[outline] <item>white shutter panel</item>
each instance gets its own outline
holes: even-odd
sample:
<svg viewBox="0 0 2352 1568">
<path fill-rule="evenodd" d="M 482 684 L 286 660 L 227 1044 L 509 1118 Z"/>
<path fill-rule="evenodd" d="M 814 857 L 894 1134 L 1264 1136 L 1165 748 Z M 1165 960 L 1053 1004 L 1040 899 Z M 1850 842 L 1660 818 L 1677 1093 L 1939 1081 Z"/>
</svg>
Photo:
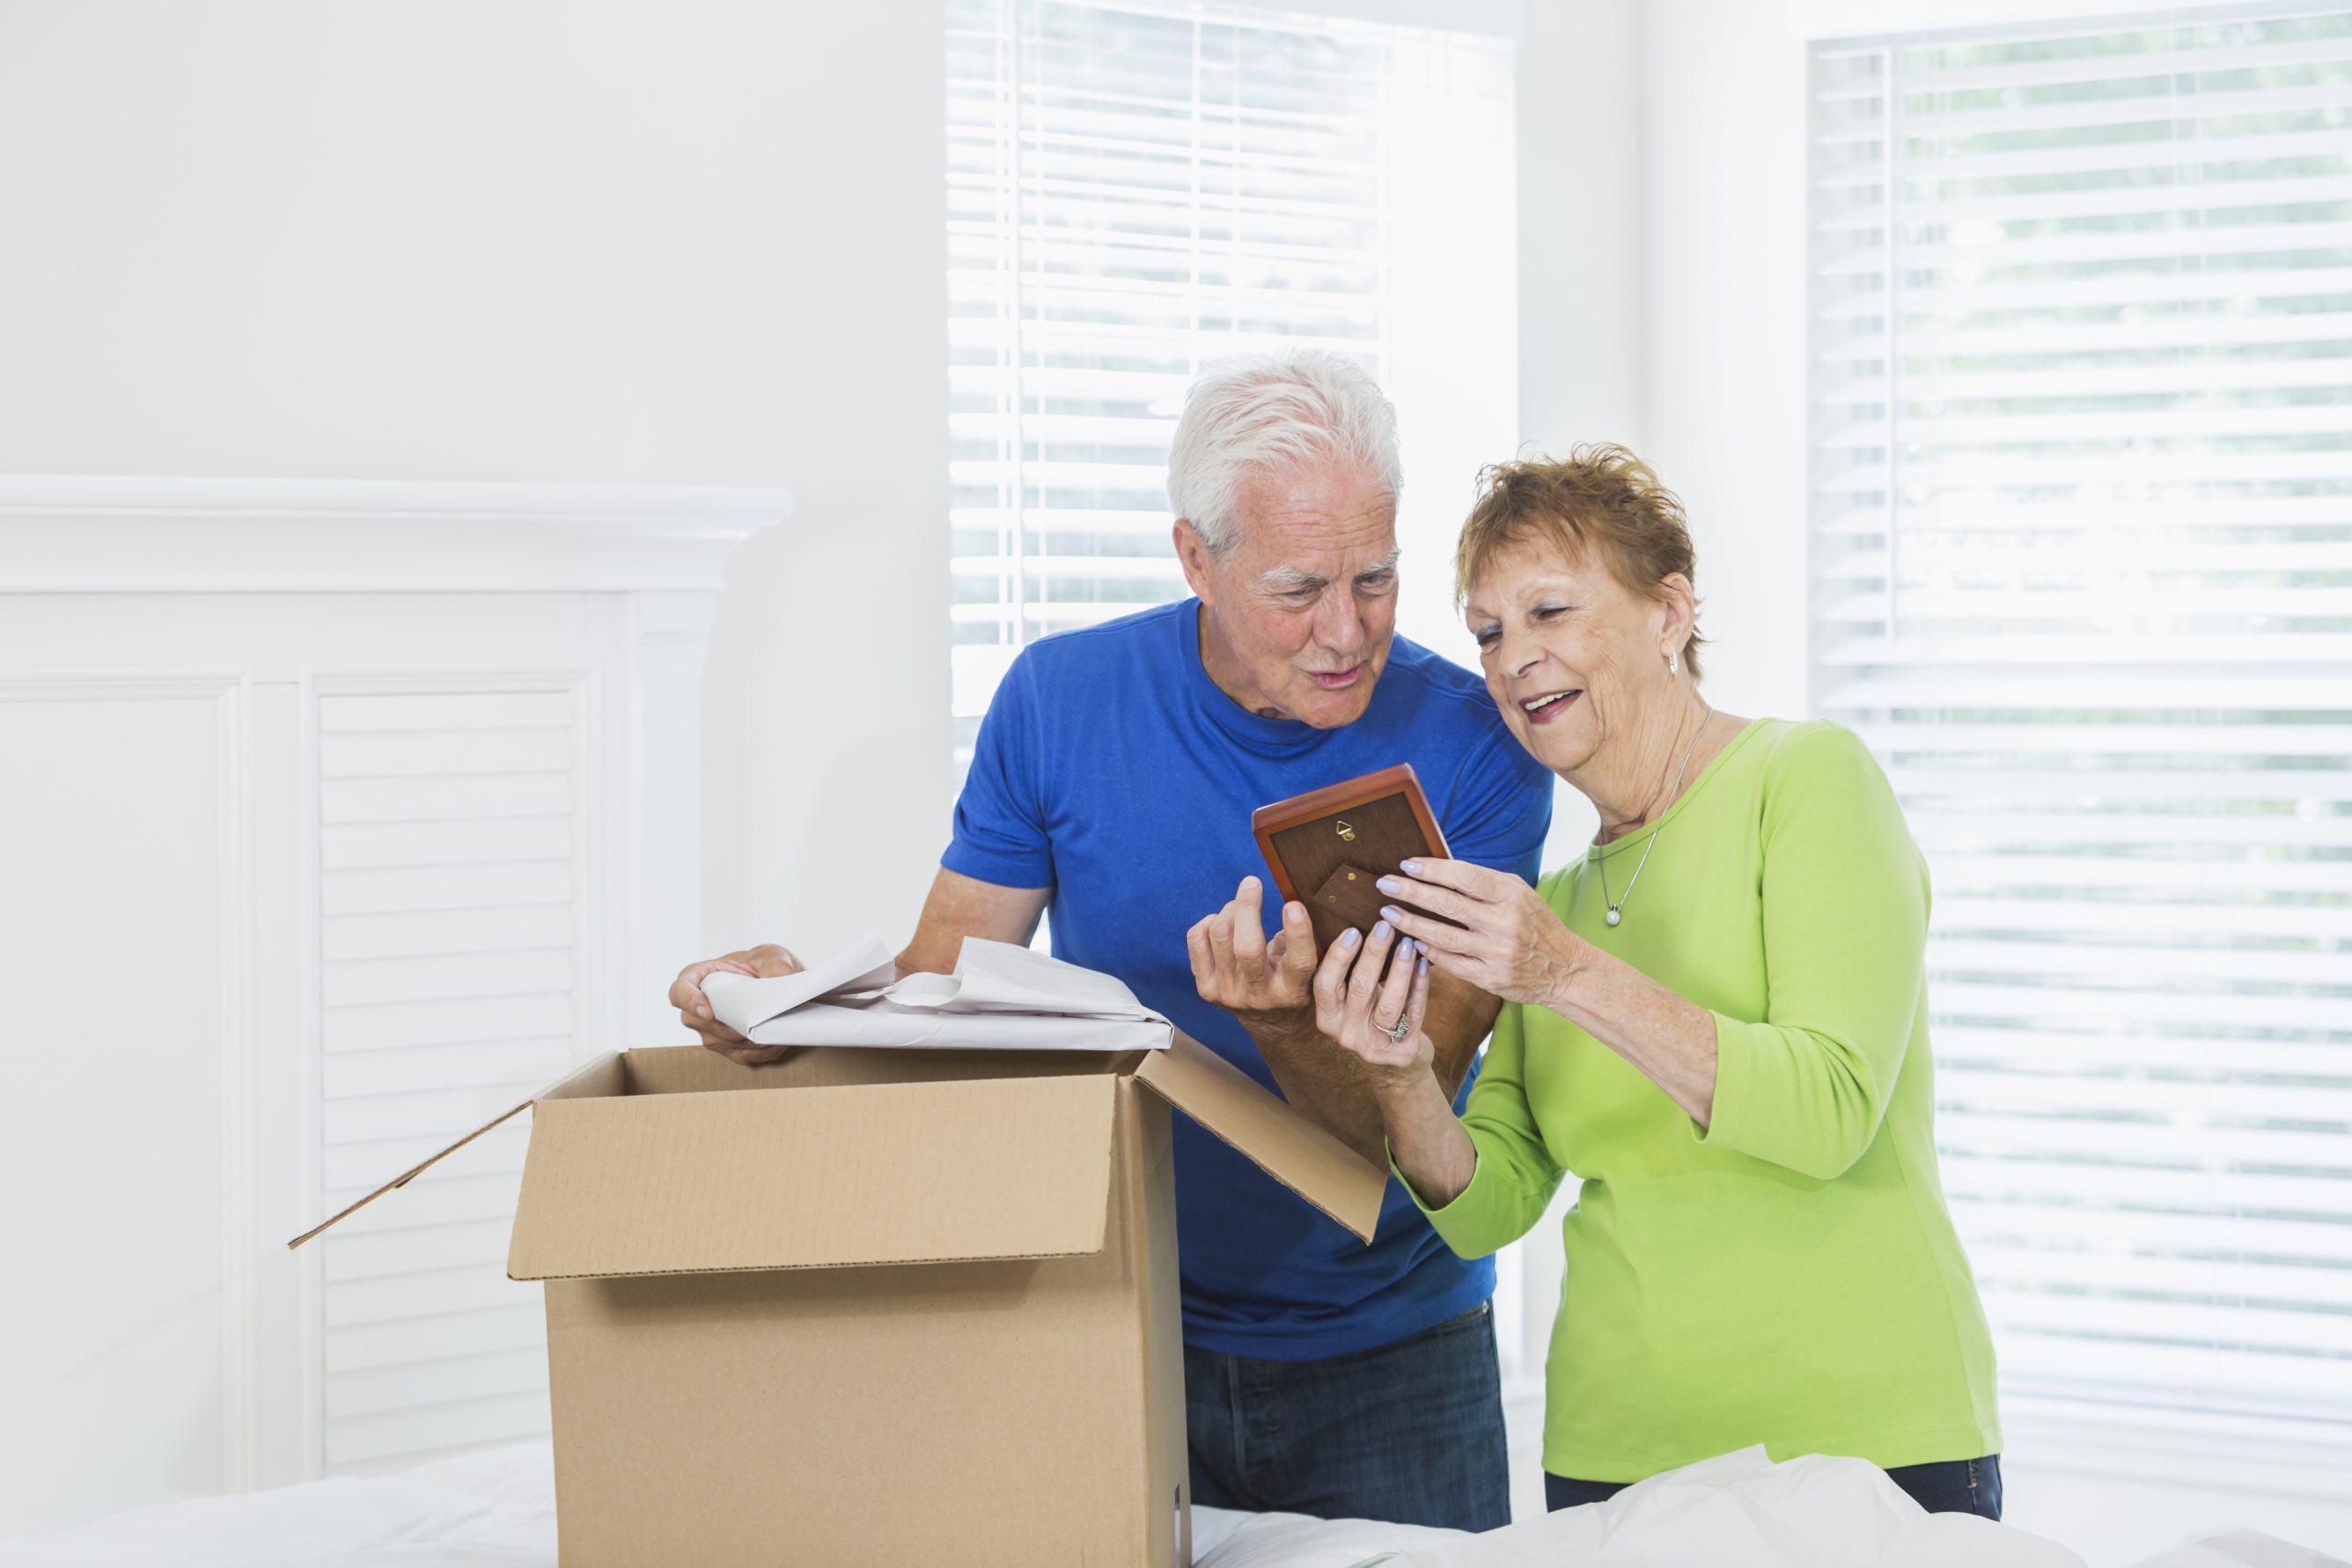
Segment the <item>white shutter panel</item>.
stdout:
<svg viewBox="0 0 2352 1568">
<path fill-rule="evenodd" d="M 325 694 L 319 698 L 320 904 L 323 1213 L 335 1213 L 387 1179 L 561 1076 L 578 1057 L 576 987 L 582 863 L 578 846 L 575 694 L 561 689 Z M 549 1429 L 541 1292 L 507 1280 L 503 1265 L 529 1127 L 522 1117 L 466 1145 L 424 1180 L 348 1218 L 322 1238 L 325 1461 L 330 1471 L 400 1465 L 437 1450 L 538 1435 Z"/>
<path fill-rule="evenodd" d="M 1815 711 L 1857 728 L 1886 765 L 1934 871 L 1936 899 L 1929 958 L 1944 1178 L 1997 1331 L 2005 1383 L 2012 1394 L 2294 1416 L 2352 1433 L 2352 11 L 1818 45 L 1813 62 L 1811 593 Z"/>
<path fill-rule="evenodd" d="M 1461 147 L 1481 167 L 1509 168 L 1510 53 L 1499 41 L 1416 29 L 1197 5 L 1100 4 L 1086 0 L 949 0 L 948 148 L 954 706 L 959 766 L 1003 670 L 1026 640 L 1182 597 L 1187 591 L 1170 546 L 1164 461 L 1184 390 L 1204 364 L 1239 352 L 1312 344 L 1355 355 L 1379 376 L 1390 347 L 1396 230 L 1418 217 L 1396 198 L 1399 138 Z M 1457 367 L 1464 376 L 1515 377 L 1509 341 L 1465 343 Z M 1498 243 L 1471 224 L 1463 246 Z M 1510 215 L 1492 219 L 1508 251 Z"/>
</svg>

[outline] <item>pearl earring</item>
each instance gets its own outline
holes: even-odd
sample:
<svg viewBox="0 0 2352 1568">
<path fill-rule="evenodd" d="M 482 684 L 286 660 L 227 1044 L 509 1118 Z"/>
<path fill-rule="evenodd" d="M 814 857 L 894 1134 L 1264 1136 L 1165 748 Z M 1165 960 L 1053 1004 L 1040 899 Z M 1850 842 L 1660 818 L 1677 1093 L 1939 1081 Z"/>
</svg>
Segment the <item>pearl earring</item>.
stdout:
<svg viewBox="0 0 2352 1568">
<path fill-rule="evenodd" d="M 1677 657 L 1669 652 L 1668 656 L 1668 664 L 1670 676 L 1679 673 Z"/>
</svg>

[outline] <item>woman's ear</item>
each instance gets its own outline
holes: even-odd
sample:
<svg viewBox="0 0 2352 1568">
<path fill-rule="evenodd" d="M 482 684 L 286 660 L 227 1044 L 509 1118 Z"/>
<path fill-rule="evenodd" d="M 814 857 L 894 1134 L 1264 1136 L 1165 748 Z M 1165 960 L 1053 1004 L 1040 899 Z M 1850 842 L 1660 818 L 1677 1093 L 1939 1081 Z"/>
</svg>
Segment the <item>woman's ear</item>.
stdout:
<svg viewBox="0 0 2352 1568">
<path fill-rule="evenodd" d="M 1695 628 L 1695 591 L 1688 577 L 1677 571 L 1659 581 L 1657 592 L 1662 613 L 1660 630 L 1663 645 L 1660 650 L 1662 656 L 1679 658 Z"/>
</svg>

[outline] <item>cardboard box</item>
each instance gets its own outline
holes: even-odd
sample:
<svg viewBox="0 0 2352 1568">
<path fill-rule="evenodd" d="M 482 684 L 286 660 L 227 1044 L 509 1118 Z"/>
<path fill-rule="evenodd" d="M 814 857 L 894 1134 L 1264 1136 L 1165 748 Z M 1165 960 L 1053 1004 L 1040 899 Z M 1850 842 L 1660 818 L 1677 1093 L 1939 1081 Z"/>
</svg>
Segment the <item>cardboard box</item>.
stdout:
<svg viewBox="0 0 2352 1568">
<path fill-rule="evenodd" d="M 1182 1110 L 1353 1233 L 1370 1239 L 1385 1182 L 1382 1173 L 1205 1048 L 1180 1034 L 1169 1051 L 1120 1055 L 805 1049 L 765 1067 L 742 1067 L 698 1046 L 619 1052 L 590 1064 L 353 1205 L 350 1213 L 507 1118 L 536 1106 L 509 1258 L 511 1278 L 545 1281 L 560 1559 L 566 1568 L 1019 1563 L 1184 1568 L 1192 1560 L 1169 1108 Z"/>
</svg>

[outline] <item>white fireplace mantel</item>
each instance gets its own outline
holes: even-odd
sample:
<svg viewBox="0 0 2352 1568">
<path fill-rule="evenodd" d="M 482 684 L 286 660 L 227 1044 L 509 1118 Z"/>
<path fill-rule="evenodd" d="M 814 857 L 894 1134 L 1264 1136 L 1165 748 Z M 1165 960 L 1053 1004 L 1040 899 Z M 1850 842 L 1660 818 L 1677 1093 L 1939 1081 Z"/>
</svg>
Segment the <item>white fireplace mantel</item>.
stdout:
<svg viewBox="0 0 2352 1568">
<path fill-rule="evenodd" d="M 547 1396 L 537 1291 L 503 1278 L 504 1240 L 525 1128 L 486 1137 L 352 1224 L 294 1254 L 282 1244 L 352 1197 L 600 1051 L 676 1037 L 662 996 L 680 964 L 701 955 L 701 668 L 728 551 L 791 510 L 783 490 L 0 475 L 0 1023 L 10 1044 L 10 1103 L 0 1186 L 28 1200 L 12 1212 L 11 1262 L 47 1287 L 0 1299 L 0 1339 L 42 1348 L 9 1387 L 14 1421 L 0 1425 L 0 1536 L 60 1528 L 139 1503 L 404 1464 L 430 1453 L 544 1431 Z"/>
<path fill-rule="evenodd" d="M 277 592 L 715 591 L 725 556 L 749 533 L 788 516 L 793 499 L 784 489 L 154 477 L 0 476 L 0 592 Z"/>
</svg>

